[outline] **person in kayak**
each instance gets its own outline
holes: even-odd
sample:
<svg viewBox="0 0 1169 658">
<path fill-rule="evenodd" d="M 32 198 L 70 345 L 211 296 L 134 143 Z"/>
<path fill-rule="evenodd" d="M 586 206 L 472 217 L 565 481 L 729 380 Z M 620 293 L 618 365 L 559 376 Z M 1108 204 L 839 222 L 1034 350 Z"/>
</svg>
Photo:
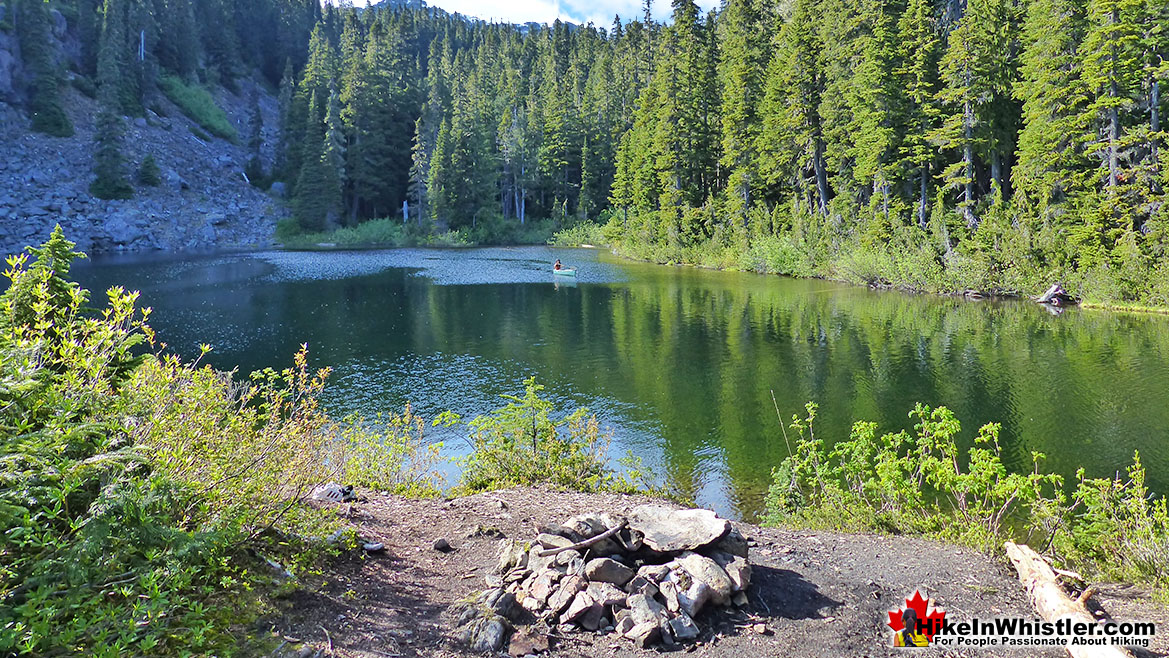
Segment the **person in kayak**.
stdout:
<svg viewBox="0 0 1169 658">
<path fill-rule="evenodd" d="M 562 269 L 562 265 L 560 260 L 558 259 L 557 259 L 554 265 L 554 270 L 558 271 Z"/>
</svg>

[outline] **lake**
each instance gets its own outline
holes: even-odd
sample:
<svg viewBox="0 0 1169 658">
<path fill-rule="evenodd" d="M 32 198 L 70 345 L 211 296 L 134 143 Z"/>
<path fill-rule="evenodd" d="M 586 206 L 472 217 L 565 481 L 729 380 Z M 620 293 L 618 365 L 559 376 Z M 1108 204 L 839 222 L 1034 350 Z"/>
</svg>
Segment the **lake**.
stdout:
<svg viewBox="0 0 1169 658">
<path fill-rule="evenodd" d="M 287 367 L 299 344 L 308 343 L 312 365 L 333 367 L 325 402 L 333 416 L 399 410 L 408 402 L 426 418 L 448 409 L 468 418 L 503 405 L 500 395 L 522 393 L 524 378 L 535 376 L 563 412 L 585 405 L 614 433 L 614 455 L 637 454 L 666 481 L 703 505 L 738 518 L 752 519 L 761 512 L 771 470 L 788 454 L 775 407 L 787 422 L 810 400 L 820 405 L 816 435 L 830 442 L 846 436 L 854 420 L 872 420 L 890 432 L 911 426 L 907 413 L 916 402 L 950 407 L 961 421 L 967 443 L 982 423 L 999 422 L 1009 466 L 1028 468 L 1031 450 L 1045 452 L 1047 467 L 1070 478 L 1080 465 L 1092 476 L 1110 476 L 1127 466 L 1138 449 L 1155 492 L 1169 489 L 1169 318 L 1071 309 L 1057 316 L 1034 303 L 981 301 L 877 291 L 830 282 L 628 262 L 598 250 L 524 247 L 447 250 L 428 249 L 322 252 L 267 252 L 174 257 L 112 256 L 77 265 L 75 275 L 85 286 L 98 291 L 116 284 L 141 291 L 141 305 L 154 307 L 151 324 L 171 350 L 193 358 L 201 342 L 213 345 L 210 364 L 242 371 Z M 429 434 L 455 456 L 467 448 L 460 434 L 434 429 Z M 553 276 L 549 265 L 558 258 L 579 273 L 575 281 Z"/>
</svg>

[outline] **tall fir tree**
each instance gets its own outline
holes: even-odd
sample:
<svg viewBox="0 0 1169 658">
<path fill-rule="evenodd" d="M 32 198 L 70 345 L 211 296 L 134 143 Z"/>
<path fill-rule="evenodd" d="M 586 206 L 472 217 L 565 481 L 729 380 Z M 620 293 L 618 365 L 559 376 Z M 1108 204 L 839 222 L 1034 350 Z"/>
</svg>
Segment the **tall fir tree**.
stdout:
<svg viewBox="0 0 1169 658">
<path fill-rule="evenodd" d="M 51 30 L 48 3 L 43 0 L 19 0 L 16 6 L 18 33 L 23 57 L 30 74 L 29 89 L 29 112 L 31 120 L 31 128 L 35 131 L 59 137 L 73 136 L 74 129 L 62 106 L 60 95 L 60 77 L 58 73 Z"/>
</svg>

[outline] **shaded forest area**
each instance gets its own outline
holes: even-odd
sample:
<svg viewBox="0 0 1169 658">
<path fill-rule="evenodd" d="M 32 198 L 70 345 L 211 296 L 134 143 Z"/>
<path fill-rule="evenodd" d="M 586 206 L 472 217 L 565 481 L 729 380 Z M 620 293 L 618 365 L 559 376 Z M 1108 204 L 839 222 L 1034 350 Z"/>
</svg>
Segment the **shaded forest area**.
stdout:
<svg viewBox="0 0 1169 658">
<path fill-rule="evenodd" d="M 497 240 L 532 221 L 563 229 L 585 218 L 607 224 L 607 240 L 624 253 L 653 260 L 695 262 L 942 291 L 1032 292 L 1057 278 L 1097 299 L 1169 305 L 1167 170 L 1161 82 L 1169 75 L 1169 2 L 1162 0 L 732 0 L 705 16 L 691 0 L 674 0 L 669 23 L 652 20 L 649 3 L 635 21 L 616 16 L 611 26 L 489 24 L 403 0 L 365 8 L 316 4 L 315 0 L 64 0 L 55 3 L 83 35 L 82 70 L 110 111 L 99 134 L 95 194 L 117 196 L 121 186 L 116 146 L 119 114 L 142 113 L 161 78 L 226 85 L 256 69 L 280 95 L 282 124 L 278 159 L 269 172 L 256 160 L 249 169 L 253 180 L 286 182 L 300 229 L 311 232 L 394 216 L 422 234 L 464 229 Z M 42 131 L 60 131 L 53 84 L 32 84 L 30 103 Z M 48 7 L 39 0 L 19 0 L 17 28 L 35 42 Z M 41 79 L 53 80 L 52 56 L 26 55 Z"/>
</svg>

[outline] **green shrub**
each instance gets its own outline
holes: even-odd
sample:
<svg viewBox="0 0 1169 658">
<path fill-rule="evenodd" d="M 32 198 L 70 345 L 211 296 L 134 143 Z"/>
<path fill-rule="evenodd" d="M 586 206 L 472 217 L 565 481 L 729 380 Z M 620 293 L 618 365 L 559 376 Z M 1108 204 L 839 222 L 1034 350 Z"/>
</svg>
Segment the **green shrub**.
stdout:
<svg viewBox="0 0 1169 658">
<path fill-rule="evenodd" d="M 531 378 L 525 380 L 525 394 L 521 397 L 504 395 L 511 402 L 489 414 L 477 417 L 468 423 L 471 453 L 461 461 L 460 491 L 473 492 L 512 486 L 548 485 L 560 488 L 587 492 L 608 491 L 632 492 L 655 491 L 654 487 L 647 485 L 649 477 L 637 460 L 626 462 L 629 469 L 622 473 L 615 472 L 608 466 L 608 451 L 612 437 L 610 433 L 602 432 L 595 416 L 583 407 L 561 418 L 552 418 L 553 403 L 538 396 L 544 387 Z M 450 425 L 460 422 L 457 416 L 447 413 L 434 422 Z"/>
<path fill-rule="evenodd" d="M 584 245 L 595 246 L 605 246 L 607 242 L 601 225 L 588 221 L 583 221 L 568 228 L 555 232 L 548 242 L 553 245 L 567 247 L 575 247 Z"/>
<path fill-rule="evenodd" d="M 238 134 L 212 96 L 205 88 L 197 85 L 187 85 L 180 78 L 170 75 L 164 75 L 159 78 L 159 87 L 167 97 L 187 115 L 207 132 L 232 142 L 238 141 Z"/>
</svg>

